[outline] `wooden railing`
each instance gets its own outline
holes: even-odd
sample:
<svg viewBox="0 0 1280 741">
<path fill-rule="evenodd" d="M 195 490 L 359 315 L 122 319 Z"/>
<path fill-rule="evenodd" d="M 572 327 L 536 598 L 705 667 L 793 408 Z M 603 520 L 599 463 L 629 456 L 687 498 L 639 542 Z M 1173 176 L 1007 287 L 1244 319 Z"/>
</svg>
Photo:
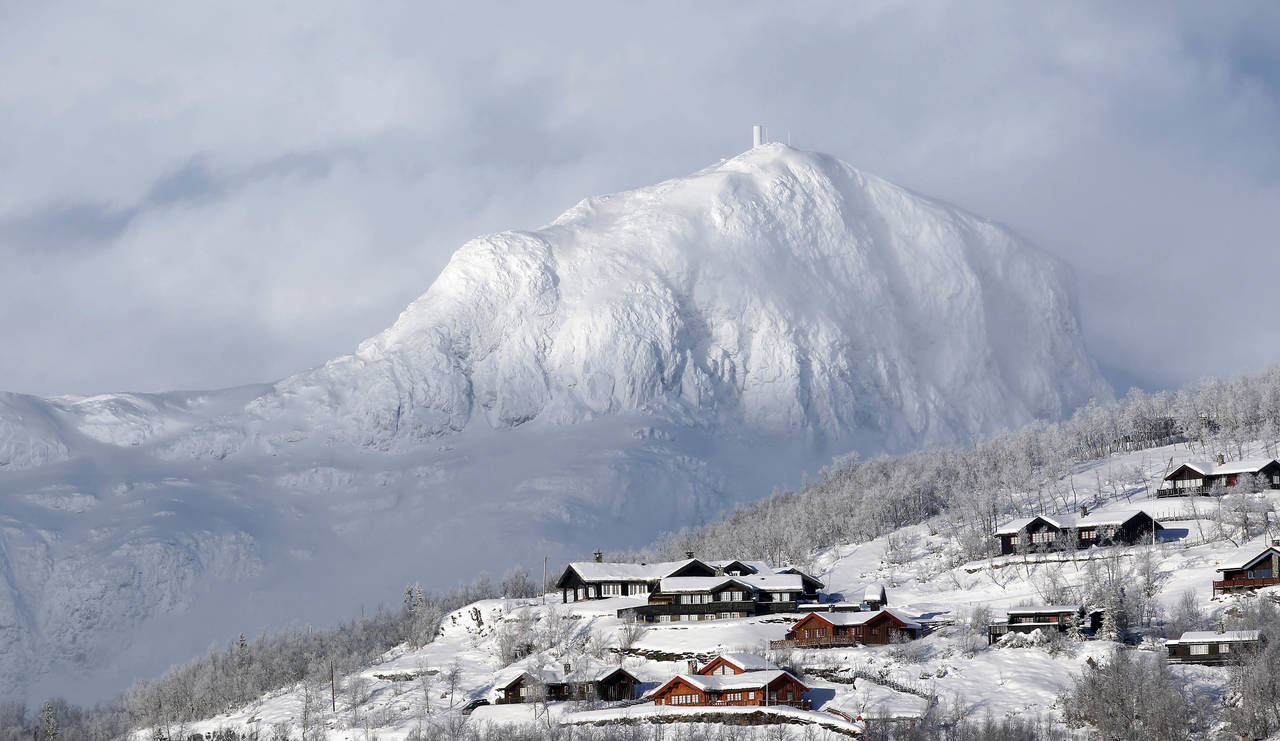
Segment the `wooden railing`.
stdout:
<svg viewBox="0 0 1280 741">
<path fill-rule="evenodd" d="M 770 649 L 777 649 L 789 647 L 802 648 L 822 648 L 853 647 L 859 645 L 860 641 L 856 637 L 850 636 L 833 636 L 835 637 L 812 638 L 800 638 L 770 641 Z"/>
<path fill-rule="evenodd" d="M 1252 589 L 1275 585 L 1280 585 L 1280 577 L 1270 577 L 1266 578 L 1241 578 L 1221 580 L 1216 580 L 1212 583 L 1214 592 L 1235 589 Z"/>
</svg>

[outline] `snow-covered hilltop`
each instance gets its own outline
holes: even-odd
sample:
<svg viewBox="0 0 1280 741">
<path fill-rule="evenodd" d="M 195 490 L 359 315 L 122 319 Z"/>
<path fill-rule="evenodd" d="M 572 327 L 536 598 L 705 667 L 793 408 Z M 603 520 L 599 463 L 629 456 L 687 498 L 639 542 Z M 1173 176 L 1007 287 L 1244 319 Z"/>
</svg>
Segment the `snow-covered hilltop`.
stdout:
<svg viewBox="0 0 1280 741">
<path fill-rule="evenodd" d="M 408 581 L 450 586 L 480 571 L 648 541 L 659 530 L 697 523 L 850 449 L 873 452 L 960 441 L 1070 411 L 1090 398 L 1110 394 L 1083 345 L 1063 269 L 997 225 L 872 177 L 829 157 L 771 143 L 684 178 L 584 201 L 543 229 L 485 236 L 463 245 L 434 284 L 387 329 L 348 355 L 273 385 L 200 394 L 119 395 L 43 400 L 14 394 L 0 400 L 0 695 L 24 693 L 37 682 L 74 695 L 164 666 L 216 638 L 288 619 L 325 622 L 357 603 L 387 599 Z"/>
</svg>

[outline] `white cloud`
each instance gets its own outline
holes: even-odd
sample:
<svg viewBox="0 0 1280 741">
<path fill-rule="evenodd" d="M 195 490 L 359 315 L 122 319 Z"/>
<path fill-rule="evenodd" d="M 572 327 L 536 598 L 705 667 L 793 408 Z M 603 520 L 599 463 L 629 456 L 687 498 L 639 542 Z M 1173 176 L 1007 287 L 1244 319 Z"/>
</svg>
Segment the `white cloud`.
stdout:
<svg viewBox="0 0 1280 741">
<path fill-rule="evenodd" d="M 793 6 L 764 4 L 483 6 L 216 3 L 180 4 L 111 3 L 72 10 L 49 3 L 10 11 L 0 29 L 0 249 L 0 342 L 0 388 L 43 393 L 226 385 L 275 378 L 340 353 L 392 321 L 465 239 L 483 231 L 538 226 L 586 195 L 681 175 L 746 147 L 749 123 L 764 121 L 773 133 L 1013 225 L 1072 263 L 1081 278 L 1082 311 L 1091 341 L 1105 363 L 1156 384 L 1275 363 L 1280 353 L 1255 340 L 1280 303 L 1263 285 L 1275 268 L 1270 221 L 1280 205 L 1276 182 L 1279 58 L 1270 41 L 1280 30 L 1280 13 L 1268 5 L 1071 5 L 882 2 Z M 1171 358 L 1163 350 L 1183 334 L 1220 337 L 1221 350 Z"/>
</svg>

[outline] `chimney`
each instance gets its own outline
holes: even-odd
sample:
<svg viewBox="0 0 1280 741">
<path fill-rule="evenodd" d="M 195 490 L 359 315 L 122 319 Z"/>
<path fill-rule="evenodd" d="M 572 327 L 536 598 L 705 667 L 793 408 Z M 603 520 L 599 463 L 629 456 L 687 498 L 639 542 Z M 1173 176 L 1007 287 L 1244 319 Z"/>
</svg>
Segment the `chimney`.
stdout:
<svg viewBox="0 0 1280 741">
<path fill-rule="evenodd" d="M 1220 466 L 1225 464 L 1225 456 L 1220 453 L 1216 457 L 1216 463 Z"/>
<path fill-rule="evenodd" d="M 1216 631 L 1219 635 L 1225 633 L 1225 626 L 1223 622 L 1219 622 L 1216 627 Z"/>
<path fill-rule="evenodd" d="M 594 561 L 597 563 L 602 563 L 603 559 L 603 555 L 601 551 L 598 550 L 594 552 Z"/>
<path fill-rule="evenodd" d="M 693 559 L 694 557 L 694 553 L 696 553 L 692 550 L 686 550 L 685 555 L 686 559 Z"/>
<path fill-rule="evenodd" d="M 688 659 L 687 664 L 688 674 L 696 674 L 698 670 L 698 661 L 695 659 Z"/>
<path fill-rule="evenodd" d="M 567 676 L 572 673 L 572 668 L 571 664 L 566 662 L 562 665 L 563 667 L 564 674 Z"/>
<path fill-rule="evenodd" d="M 752 127 L 753 137 L 753 148 L 762 146 L 764 142 L 763 129 L 762 125 L 755 125 Z"/>
<path fill-rule="evenodd" d="M 1088 514 L 1088 505 L 1081 505 L 1080 510 L 1080 516 L 1085 518 Z"/>
</svg>

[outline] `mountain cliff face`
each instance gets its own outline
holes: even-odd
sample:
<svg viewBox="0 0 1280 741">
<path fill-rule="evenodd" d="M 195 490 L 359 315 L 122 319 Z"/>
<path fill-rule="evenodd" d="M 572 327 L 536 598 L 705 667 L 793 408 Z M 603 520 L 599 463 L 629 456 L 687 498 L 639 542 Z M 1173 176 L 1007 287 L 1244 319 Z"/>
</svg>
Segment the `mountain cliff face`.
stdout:
<svg viewBox="0 0 1280 741">
<path fill-rule="evenodd" d="M 1107 390 L 1083 345 L 1063 269 L 1007 230 L 819 155 L 772 143 L 682 179 L 581 202 L 544 229 L 487 235 L 464 244 L 432 286 L 387 329 L 348 355 L 274 384 L 202 394 L 121 395 L 48 399 L 0 395 L 0 647 L 0 696 L 56 685 L 91 696 L 104 684 L 165 665 L 216 640 L 290 620 L 326 621 L 359 601 L 390 598 L 407 581 L 449 586 L 480 571 L 648 541 L 658 530 L 700 521 L 849 449 L 867 453 L 958 442 L 1071 410 Z M 161 623 L 174 625 L 162 642 L 153 639 Z"/>
</svg>

